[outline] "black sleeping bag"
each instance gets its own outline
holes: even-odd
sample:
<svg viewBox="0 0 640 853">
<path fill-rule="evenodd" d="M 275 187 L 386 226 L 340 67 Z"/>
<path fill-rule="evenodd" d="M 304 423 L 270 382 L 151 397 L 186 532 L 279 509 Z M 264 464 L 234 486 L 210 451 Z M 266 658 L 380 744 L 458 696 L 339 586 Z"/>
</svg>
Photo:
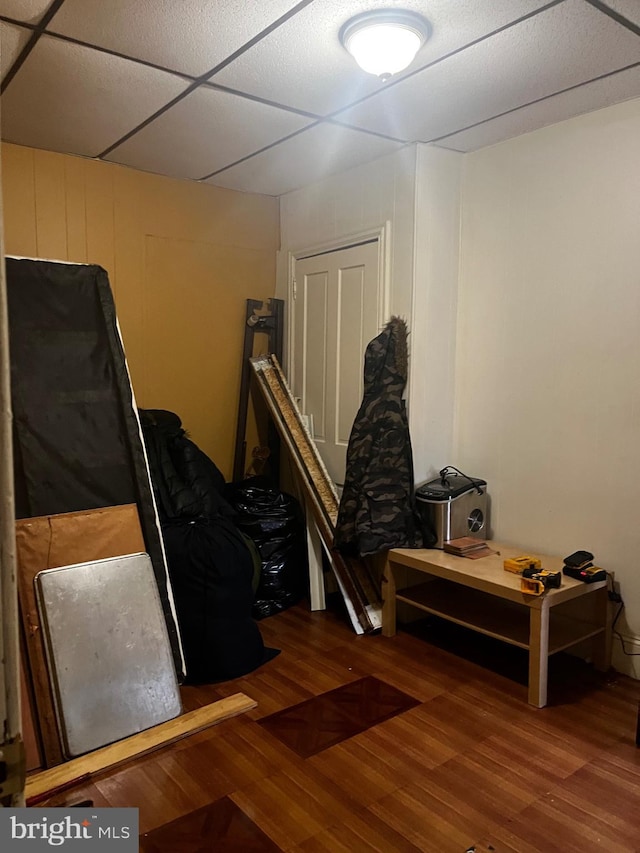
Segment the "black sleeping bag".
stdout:
<svg viewBox="0 0 640 853">
<path fill-rule="evenodd" d="M 163 526 L 166 553 L 186 662 L 188 683 L 206 683 L 237 678 L 252 671 L 277 654 L 277 650 L 265 649 L 261 634 L 251 615 L 254 597 L 252 583 L 254 569 L 252 556 L 240 533 L 232 522 L 222 517 L 215 519 L 176 520 Z"/>
</svg>

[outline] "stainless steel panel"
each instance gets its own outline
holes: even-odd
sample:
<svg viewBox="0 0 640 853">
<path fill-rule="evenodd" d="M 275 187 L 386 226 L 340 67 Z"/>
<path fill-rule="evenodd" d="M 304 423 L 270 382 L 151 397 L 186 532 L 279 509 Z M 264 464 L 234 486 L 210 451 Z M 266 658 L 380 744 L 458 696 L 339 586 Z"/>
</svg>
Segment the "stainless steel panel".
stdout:
<svg viewBox="0 0 640 853">
<path fill-rule="evenodd" d="M 442 501 L 432 501 L 421 499 L 416 500 L 418 512 L 426 518 L 429 526 L 436 533 L 437 541 L 433 547 L 442 548 L 445 541 L 467 536 L 483 540 L 487 539 L 489 523 L 489 516 L 488 496 L 485 490 L 481 495 L 474 489 L 470 489 L 467 493 L 451 499 Z"/>
<path fill-rule="evenodd" d="M 182 709 L 169 639 L 150 558 L 142 553 L 45 570 L 36 576 L 35 583 L 60 731 L 67 757 L 76 756 L 146 729 L 179 715 Z"/>
</svg>

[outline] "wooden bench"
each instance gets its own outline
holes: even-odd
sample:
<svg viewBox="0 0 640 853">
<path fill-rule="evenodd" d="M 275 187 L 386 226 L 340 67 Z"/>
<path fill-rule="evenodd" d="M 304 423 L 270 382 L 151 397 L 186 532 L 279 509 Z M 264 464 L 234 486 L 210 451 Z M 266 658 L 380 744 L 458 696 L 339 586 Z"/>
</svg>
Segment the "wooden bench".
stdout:
<svg viewBox="0 0 640 853">
<path fill-rule="evenodd" d="M 526 553 L 541 558 L 543 568 L 553 571 L 562 569 L 563 559 L 488 542 L 496 554 L 474 560 L 452 555 L 438 549 L 394 549 L 389 551 L 383 575 L 382 634 L 390 638 L 396 634 L 396 602 L 404 602 L 429 613 L 529 651 L 528 702 L 539 708 L 547 705 L 548 656 L 588 639 L 592 640 L 593 663 L 604 672 L 610 667 L 611 645 L 610 608 L 606 581 L 588 584 L 563 575 L 561 588 L 548 590 L 540 597 L 520 592 L 520 576 L 504 570 L 503 559 Z M 425 574 L 424 582 L 402 589 L 396 589 L 397 573 L 402 566 Z"/>
</svg>

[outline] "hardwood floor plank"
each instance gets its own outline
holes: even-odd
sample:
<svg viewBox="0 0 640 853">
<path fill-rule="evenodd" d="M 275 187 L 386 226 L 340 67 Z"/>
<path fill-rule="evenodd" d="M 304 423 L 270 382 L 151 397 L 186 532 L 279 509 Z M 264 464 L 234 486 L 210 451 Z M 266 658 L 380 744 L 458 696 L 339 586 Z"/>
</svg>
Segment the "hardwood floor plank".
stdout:
<svg viewBox="0 0 640 853">
<path fill-rule="evenodd" d="M 309 759 L 309 763 L 315 767 L 337 786 L 353 796 L 363 805 L 367 805 L 421 777 L 430 770 L 446 762 L 458 753 L 449 745 L 435 738 L 413 711 L 408 711 Z"/>
<path fill-rule="evenodd" d="M 534 775 L 540 785 L 547 788 L 570 776 L 587 763 L 587 759 L 566 748 L 561 739 L 541 738 L 534 733 L 527 736 L 514 735 L 508 727 L 503 734 L 491 736 L 477 746 L 475 752 L 480 756 L 491 757 L 518 772 Z"/>
<path fill-rule="evenodd" d="M 302 768 L 276 774 L 234 793 L 230 798 L 284 850 L 289 850 L 335 823 L 349 821 L 352 813 L 357 810 L 359 805 L 355 799 L 337 791 L 332 783 L 307 765 Z"/>
<path fill-rule="evenodd" d="M 640 790 L 638 786 L 640 775 L 640 768 L 622 768 L 619 763 L 614 763 L 604 754 L 575 773 L 544 798 L 560 804 L 567 814 L 575 813 L 583 823 L 593 826 L 603 839 L 607 838 L 636 849 L 640 840 Z"/>
<path fill-rule="evenodd" d="M 439 696 L 418 707 L 412 712 L 426 730 L 430 731 L 431 737 L 447 744 L 455 753 L 466 752 L 473 748 L 479 742 L 504 730 L 505 720 L 497 709 L 490 711 L 486 707 L 470 701 L 468 695 L 460 691 L 452 691 Z"/>
<path fill-rule="evenodd" d="M 470 847 L 474 839 L 487 834 L 500 826 L 468 803 L 466 798 L 460 802 L 441 798 L 417 784 L 413 784 L 401 789 L 371 805 L 370 810 L 402 836 L 426 853 L 460 853 Z"/>
<path fill-rule="evenodd" d="M 43 800 L 39 805 L 48 808 L 60 808 L 69 807 L 76 803 L 88 800 L 92 801 L 94 806 L 100 808 L 106 808 L 112 805 L 102 794 L 95 784 L 90 782 L 85 785 L 75 787 L 70 791 L 61 792 Z"/>
<path fill-rule="evenodd" d="M 506 723 L 510 736 L 521 740 L 538 739 L 555 745 L 560 749 L 581 758 L 586 762 L 592 760 L 605 749 L 613 748 L 620 739 L 620 732 L 614 721 L 609 730 L 598 715 L 578 713 L 578 706 L 572 705 L 567 707 L 543 709 L 546 713 L 537 714 L 528 719 L 518 717 Z"/>
<path fill-rule="evenodd" d="M 180 817 L 196 808 L 221 797 L 230 792 L 230 783 L 224 778 L 215 777 L 214 782 L 216 789 L 200 790 L 197 796 L 187 794 L 178 782 L 174 781 L 167 769 L 156 762 L 150 762 L 144 766 L 136 766 L 96 782 L 96 786 L 112 807 L 137 807 L 139 811 L 139 832 L 144 833 Z"/>
<path fill-rule="evenodd" d="M 367 806 L 398 788 L 404 779 L 389 771 L 389 767 L 377 753 L 371 751 L 363 741 L 364 736 L 360 735 L 310 758 L 307 763 L 324 776 L 328 784 L 332 784 L 337 792 L 343 792 L 357 800 L 359 805 Z"/>
<path fill-rule="evenodd" d="M 275 739 L 266 737 L 254 722 L 247 725 L 220 732 L 218 737 L 210 737 L 206 742 L 194 744 L 183 749 L 174 757 L 180 766 L 199 780 L 201 785 L 206 786 L 211 778 L 222 778 L 226 780 L 230 791 L 236 790 L 251 784 L 271 775 L 277 770 L 288 770 L 301 765 L 302 761 L 295 754 L 283 749 L 282 744 Z"/>
<path fill-rule="evenodd" d="M 332 826 L 294 848 L 297 853 L 392 853 L 417 853 L 421 850 L 393 829 L 369 810 L 365 810 L 351 815 L 348 822 Z"/>
<path fill-rule="evenodd" d="M 536 776 L 535 772 L 524 767 L 508 768 L 500 759 L 500 754 L 496 751 L 491 753 L 484 742 L 479 749 L 464 755 L 459 755 L 429 772 L 415 785 L 431 797 L 443 802 L 461 803 L 461 809 L 472 811 L 498 824 L 512 817 L 534 802 L 548 787 Z"/>
<path fill-rule="evenodd" d="M 279 849 L 232 801 L 225 797 L 149 833 L 142 835 L 140 839 L 140 853 L 193 853 L 200 851 L 213 850 L 242 853 L 276 853 Z"/>
<path fill-rule="evenodd" d="M 278 648 L 295 659 L 311 656 L 322 652 L 327 653 L 344 642 L 350 642 L 357 637 L 344 619 L 329 611 L 319 611 L 313 612 L 298 607 L 292 608 L 277 615 L 279 623 L 276 627 L 272 621 L 273 617 L 260 621 L 259 625 L 266 645 Z"/>
<path fill-rule="evenodd" d="M 638 828 L 637 824 L 632 839 L 621 837 L 615 827 L 593 815 L 588 809 L 574 806 L 555 791 L 539 800 L 507 823 L 486 834 L 485 841 L 500 853 L 504 850 L 523 851 L 565 851 L 569 853 L 580 853 L 584 851 L 606 851 L 610 853 L 637 853 Z"/>
<path fill-rule="evenodd" d="M 336 656 L 334 648 L 328 658 L 326 654 L 315 655 L 307 659 L 299 659 L 285 662 L 287 674 L 299 686 L 306 689 L 313 695 L 326 692 L 345 685 L 369 674 L 369 668 L 365 667 L 362 673 L 354 671 L 353 667 L 343 665 Z"/>
<path fill-rule="evenodd" d="M 221 693 L 227 691 L 231 694 L 236 691 L 245 689 L 251 683 L 257 707 L 247 713 L 247 717 L 256 720 L 309 698 L 315 694 L 296 683 L 284 668 L 269 664 L 267 668 L 244 678 L 216 686 Z"/>
<path fill-rule="evenodd" d="M 614 765 L 620 767 L 626 772 L 631 772 L 635 781 L 634 785 L 640 785 L 640 748 L 635 746 L 633 734 L 627 733 L 623 739 L 608 750 L 604 754 L 609 762 Z"/>
</svg>

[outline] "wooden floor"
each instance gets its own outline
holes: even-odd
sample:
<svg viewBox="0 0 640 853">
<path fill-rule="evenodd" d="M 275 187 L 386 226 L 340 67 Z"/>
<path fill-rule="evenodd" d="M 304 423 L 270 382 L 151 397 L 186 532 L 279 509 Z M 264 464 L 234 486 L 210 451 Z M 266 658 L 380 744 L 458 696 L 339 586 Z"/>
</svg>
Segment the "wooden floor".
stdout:
<svg viewBox="0 0 640 853">
<path fill-rule="evenodd" d="M 526 657 L 518 650 L 431 622 L 400 631 L 396 637 L 356 636 L 340 612 L 311 613 L 304 603 L 259 623 L 266 645 L 281 649 L 281 654 L 248 677 L 215 686 L 182 688 L 186 711 L 241 690 L 259 703 L 256 709 L 95 779 L 42 805 L 58 805 L 88 798 L 97 806 L 137 806 L 140 811 L 141 850 L 147 853 L 285 851 L 342 853 L 412 851 L 519 851 L 602 851 L 624 853 L 640 850 L 640 752 L 635 742 L 640 683 L 614 674 L 603 678 L 574 658 L 554 656 L 550 673 L 550 706 L 539 710 L 526 705 Z M 300 703 L 306 704 L 285 715 L 276 713 Z"/>
</svg>

